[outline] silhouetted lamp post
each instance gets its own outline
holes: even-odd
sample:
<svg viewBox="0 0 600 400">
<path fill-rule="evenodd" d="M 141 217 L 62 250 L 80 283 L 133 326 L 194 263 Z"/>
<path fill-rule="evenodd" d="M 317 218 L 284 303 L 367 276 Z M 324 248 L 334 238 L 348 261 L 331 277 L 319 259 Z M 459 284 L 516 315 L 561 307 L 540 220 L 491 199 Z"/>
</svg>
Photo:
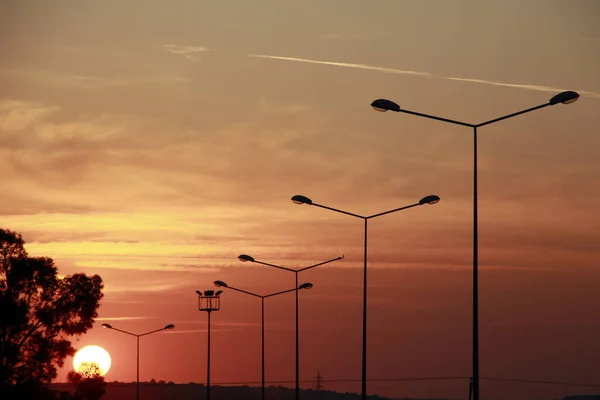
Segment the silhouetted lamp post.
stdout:
<svg viewBox="0 0 600 400">
<path fill-rule="evenodd" d="M 223 291 L 217 291 L 215 294 L 214 290 L 207 290 L 203 292 L 196 290 L 196 292 L 198 295 L 198 306 L 199 310 L 207 312 L 208 318 L 208 332 L 207 355 L 207 375 L 206 396 L 207 400 L 210 400 L 210 334 L 211 312 L 220 310 L 220 296 Z"/>
<path fill-rule="evenodd" d="M 426 118 L 463 126 L 473 129 L 473 341 L 472 345 L 473 365 L 473 400 L 479 400 L 479 373 L 478 332 L 478 202 L 477 179 L 477 129 L 484 126 L 520 115 L 549 106 L 560 104 L 569 104 L 575 102 L 579 97 L 579 93 L 572 91 L 564 91 L 554 96 L 546 103 L 520 111 L 477 124 L 468 123 L 403 109 L 395 102 L 385 99 L 377 99 L 370 104 L 375 110 L 383 112 L 388 111 L 400 112 Z"/>
<path fill-rule="evenodd" d="M 114 327 L 107 323 L 103 323 L 102 328 L 114 330 L 122 333 L 136 337 L 137 345 L 136 355 L 137 361 L 136 389 L 136 399 L 140 400 L 139 399 L 139 338 L 147 335 L 165 330 L 170 330 L 176 327 L 172 324 L 168 324 L 163 328 L 155 330 L 140 334 L 136 334 L 123 330 Z"/>
<path fill-rule="evenodd" d="M 298 269 L 293 269 L 268 263 L 256 260 L 253 257 L 246 254 L 243 254 L 237 257 L 241 262 L 252 262 L 268 266 L 295 273 L 295 282 L 296 288 L 299 288 L 298 283 L 298 273 L 322 265 L 335 261 L 343 259 L 343 256 L 338 257 L 327 261 L 322 262 L 306 267 Z M 298 400 L 299 398 L 299 332 L 298 319 L 299 321 L 298 312 L 298 291 L 296 291 L 296 361 L 295 372 L 296 376 L 295 399 Z"/>
<path fill-rule="evenodd" d="M 298 294 L 298 290 L 309 289 L 313 287 L 312 283 L 304 283 L 292 289 L 282 291 L 265 295 L 261 295 L 251 292 L 227 285 L 225 282 L 217 280 L 213 283 L 218 287 L 226 288 L 255 297 L 261 298 L 261 357 L 262 361 L 261 368 L 261 399 L 265 400 L 265 364 L 264 341 L 264 302 L 265 298 L 273 297 L 275 296 L 294 291 Z"/>
<path fill-rule="evenodd" d="M 367 223 L 369 219 L 389 214 L 417 206 L 428 204 L 435 204 L 439 202 L 441 198 L 436 195 L 430 195 L 423 198 L 416 203 L 387 211 L 367 216 L 364 216 L 319 204 L 315 203 L 308 197 L 301 195 L 295 195 L 290 199 L 296 204 L 302 205 L 303 204 L 311 205 L 354 217 L 359 218 L 364 220 L 364 250 L 363 259 L 364 263 L 363 274 L 363 311 L 362 344 L 362 399 L 365 400 L 367 395 L 366 388 L 366 379 L 367 333 Z"/>
</svg>

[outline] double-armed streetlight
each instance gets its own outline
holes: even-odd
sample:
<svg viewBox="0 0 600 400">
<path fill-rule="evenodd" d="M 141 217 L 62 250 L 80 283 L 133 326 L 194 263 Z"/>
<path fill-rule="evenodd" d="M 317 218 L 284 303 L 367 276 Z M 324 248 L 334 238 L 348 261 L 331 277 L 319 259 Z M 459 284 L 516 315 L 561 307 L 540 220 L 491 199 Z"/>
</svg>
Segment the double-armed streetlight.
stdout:
<svg viewBox="0 0 600 400">
<path fill-rule="evenodd" d="M 241 262 L 251 262 L 263 265 L 268 266 L 295 273 L 295 284 L 298 289 L 298 273 L 335 261 L 345 258 L 342 256 L 329 260 L 298 269 L 293 269 L 269 263 L 257 260 L 253 257 L 246 254 L 243 254 L 237 257 Z M 295 399 L 299 400 L 299 333 L 298 292 L 296 290 L 296 316 L 295 314 L 296 322 L 296 351 L 295 358 L 296 356 L 295 377 L 296 381 L 295 394 Z"/>
<path fill-rule="evenodd" d="M 102 328 L 114 330 L 128 335 L 136 337 L 137 345 L 137 351 L 136 349 L 137 357 L 137 364 L 136 387 L 136 399 L 140 400 L 139 399 L 139 338 L 154 333 L 166 330 L 171 330 L 176 327 L 172 324 L 168 324 L 163 328 L 139 334 L 132 333 L 127 331 L 116 328 L 107 323 L 103 323 Z"/>
<path fill-rule="evenodd" d="M 207 357 L 207 374 L 206 395 L 206 399 L 210 400 L 210 368 L 211 364 L 210 360 L 211 318 L 211 311 L 220 311 L 220 299 L 221 291 L 207 290 L 203 292 L 196 290 L 198 297 L 198 310 L 207 312 L 208 323 Z"/>
<path fill-rule="evenodd" d="M 564 91 L 554 96 L 546 103 L 520 111 L 479 123 L 473 124 L 403 109 L 395 102 L 385 99 L 377 99 L 370 104 L 375 110 L 383 112 L 388 111 L 400 112 L 417 116 L 472 128 L 473 132 L 473 341 L 472 345 L 473 367 L 472 377 L 473 381 L 473 400 L 479 400 L 479 365 L 478 342 L 478 202 L 477 179 L 477 130 L 481 127 L 546 107 L 558 104 L 569 104 L 575 102 L 579 97 L 579 93 L 572 91 Z"/>
<path fill-rule="evenodd" d="M 367 224 L 368 220 L 377 217 L 414 207 L 427 204 L 435 204 L 440 201 L 440 197 L 436 195 L 431 195 L 424 197 L 416 203 L 372 215 L 365 216 L 345 211 L 316 203 L 306 196 L 300 195 L 295 195 L 290 199 L 296 204 L 305 204 L 318 207 L 364 220 L 364 226 L 363 279 L 363 315 L 362 338 L 362 399 L 366 400 L 367 395 L 366 388 L 366 374 L 367 366 L 366 361 L 367 349 Z"/>
<path fill-rule="evenodd" d="M 265 298 L 273 297 L 279 295 L 295 291 L 297 295 L 299 290 L 310 289 L 313 287 L 312 283 L 307 282 L 295 287 L 295 288 L 273 293 L 265 295 L 261 295 L 251 292 L 227 285 L 225 282 L 217 280 L 213 283 L 218 287 L 225 288 L 249 295 L 255 297 L 261 298 L 261 358 L 262 362 L 261 367 L 261 399 L 265 400 L 265 364 L 264 341 L 264 302 Z"/>
</svg>

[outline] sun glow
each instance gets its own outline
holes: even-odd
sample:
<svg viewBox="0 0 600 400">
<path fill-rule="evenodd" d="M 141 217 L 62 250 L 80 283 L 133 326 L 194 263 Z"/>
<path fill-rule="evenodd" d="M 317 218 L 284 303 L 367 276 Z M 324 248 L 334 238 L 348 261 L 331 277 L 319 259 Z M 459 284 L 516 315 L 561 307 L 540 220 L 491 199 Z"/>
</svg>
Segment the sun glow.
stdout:
<svg viewBox="0 0 600 400">
<path fill-rule="evenodd" d="M 100 375 L 103 376 L 109 371 L 111 364 L 111 358 L 108 352 L 100 346 L 90 345 L 91 346 L 86 346 L 79 350 L 75 355 L 73 362 L 74 369 L 79 373 L 84 373 L 89 370 L 91 364 L 95 364 L 98 368 Z"/>
</svg>

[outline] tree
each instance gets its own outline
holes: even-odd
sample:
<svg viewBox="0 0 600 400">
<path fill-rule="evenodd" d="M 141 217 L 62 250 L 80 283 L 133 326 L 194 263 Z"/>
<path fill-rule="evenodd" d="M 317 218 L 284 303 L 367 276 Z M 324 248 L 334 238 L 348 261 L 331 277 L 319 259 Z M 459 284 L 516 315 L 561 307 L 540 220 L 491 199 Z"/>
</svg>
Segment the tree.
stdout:
<svg viewBox="0 0 600 400">
<path fill-rule="evenodd" d="M 68 337 L 81 335 L 91 328 L 96 317 L 102 293 L 103 285 L 101 277 L 97 275 L 89 276 L 79 273 L 59 278 L 53 260 L 46 257 L 29 257 L 24 247 L 25 242 L 20 234 L 9 230 L 0 229 L 0 309 L 2 313 L 0 320 L 0 389 L 17 385 L 29 386 L 50 383 L 57 375 L 57 367 L 62 367 L 67 356 L 72 356 L 75 351 Z"/>
<path fill-rule="evenodd" d="M 99 400 L 104 395 L 106 383 L 103 376 L 100 373 L 100 369 L 96 363 L 83 363 L 79 368 L 79 373 L 73 370 L 68 373 L 67 378 L 68 382 L 74 385 L 76 389 L 74 399 L 91 400 Z"/>
</svg>

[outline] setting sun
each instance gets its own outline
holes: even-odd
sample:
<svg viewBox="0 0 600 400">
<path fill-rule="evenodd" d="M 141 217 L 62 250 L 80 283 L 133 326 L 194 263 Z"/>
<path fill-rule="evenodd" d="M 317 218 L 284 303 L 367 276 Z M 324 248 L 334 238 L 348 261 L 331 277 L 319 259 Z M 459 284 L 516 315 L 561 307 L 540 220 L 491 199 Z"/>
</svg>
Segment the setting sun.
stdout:
<svg viewBox="0 0 600 400">
<path fill-rule="evenodd" d="M 77 352 L 73 360 L 73 364 L 75 371 L 81 373 L 86 371 L 92 363 L 98 367 L 100 375 L 104 376 L 109 371 L 111 364 L 111 358 L 108 352 L 100 346 L 90 345 L 91 346 L 86 346 Z"/>
</svg>

